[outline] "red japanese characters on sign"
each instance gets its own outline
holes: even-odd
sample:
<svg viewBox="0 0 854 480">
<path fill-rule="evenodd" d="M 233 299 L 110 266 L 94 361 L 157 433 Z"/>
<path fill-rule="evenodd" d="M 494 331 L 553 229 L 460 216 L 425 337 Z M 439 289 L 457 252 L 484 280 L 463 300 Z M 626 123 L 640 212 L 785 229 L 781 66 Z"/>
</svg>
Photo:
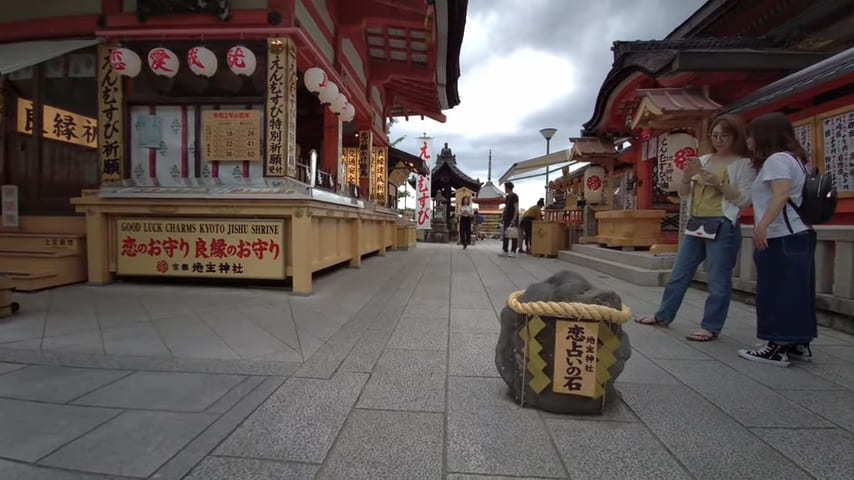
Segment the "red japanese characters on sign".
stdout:
<svg viewBox="0 0 854 480">
<path fill-rule="evenodd" d="M 120 49 L 114 49 L 110 51 L 109 58 L 109 63 L 111 64 L 112 68 L 118 71 L 123 71 L 127 69 L 127 65 L 122 57 L 124 52 Z"/>
<path fill-rule="evenodd" d="M 697 150 L 692 147 L 686 147 L 677 151 L 674 155 L 674 166 L 680 170 L 684 170 L 686 164 L 689 158 L 697 156 Z"/>
<path fill-rule="evenodd" d="M 131 275 L 222 276 L 253 278 L 284 278 L 283 222 L 277 221 L 140 219 L 121 219 L 117 221 L 118 239 L 118 273 Z"/>
<path fill-rule="evenodd" d="M 428 175 L 418 175 L 416 185 L 416 229 L 427 229 L 431 228 L 431 177 Z"/>
<path fill-rule="evenodd" d="M 590 176 L 587 180 L 587 185 L 588 189 L 595 191 L 600 189 L 602 186 L 602 179 L 598 176 Z"/>
</svg>

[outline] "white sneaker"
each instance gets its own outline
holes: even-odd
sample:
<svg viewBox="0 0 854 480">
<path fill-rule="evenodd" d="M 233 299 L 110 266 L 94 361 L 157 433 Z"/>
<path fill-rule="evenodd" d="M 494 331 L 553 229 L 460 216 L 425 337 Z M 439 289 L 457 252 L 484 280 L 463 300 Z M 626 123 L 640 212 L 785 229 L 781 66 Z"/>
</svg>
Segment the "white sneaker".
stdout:
<svg viewBox="0 0 854 480">
<path fill-rule="evenodd" d="M 737 354 L 742 358 L 753 361 L 783 367 L 789 366 L 790 362 L 787 352 L 788 346 L 779 344 L 769 341 L 763 348 L 755 350 L 740 349 Z"/>
<path fill-rule="evenodd" d="M 794 344 L 789 347 L 787 354 L 790 360 L 798 361 L 803 362 L 811 362 L 813 355 L 810 348 L 809 344 Z"/>
<path fill-rule="evenodd" d="M 508 257 L 508 253 L 503 251 L 498 253 L 498 256 L 503 257 Z"/>
</svg>

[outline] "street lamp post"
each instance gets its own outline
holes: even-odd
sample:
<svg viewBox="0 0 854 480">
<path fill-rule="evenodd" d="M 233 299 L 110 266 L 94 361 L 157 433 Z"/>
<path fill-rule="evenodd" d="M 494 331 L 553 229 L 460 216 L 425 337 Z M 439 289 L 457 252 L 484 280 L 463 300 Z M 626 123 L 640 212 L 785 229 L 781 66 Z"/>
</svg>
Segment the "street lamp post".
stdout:
<svg viewBox="0 0 854 480">
<path fill-rule="evenodd" d="M 557 130 L 556 128 L 544 128 L 539 131 L 546 140 L 547 145 L 546 148 L 546 155 L 550 155 L 549 154 L 550 139 L 553 137 Z M 545 187 L 546 192 L 544 197 L 545 199 L 546 205 L 550 205 L 551 203 L 549 187 L 549 176 L 550 168 L 547 164 L 546 168 Z"/>
</svg>

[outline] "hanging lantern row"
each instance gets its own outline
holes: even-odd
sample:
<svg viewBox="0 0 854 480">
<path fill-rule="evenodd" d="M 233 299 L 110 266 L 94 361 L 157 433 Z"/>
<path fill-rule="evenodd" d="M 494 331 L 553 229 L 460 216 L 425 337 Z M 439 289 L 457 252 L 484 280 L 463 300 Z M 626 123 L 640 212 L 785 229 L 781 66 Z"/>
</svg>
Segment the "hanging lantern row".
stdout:
<svg viewBox="0 0 854 480">
<path fill-rule="evenodd" d="M 218 66 L 218 60 L 215 53 L 208 48 L 199 46 L 191 48 L 188 52 L 186 60 L 189 68 L 192 72 L 200 76 L 211 77 L 216 74 Z M 158 47 L 149 51 L 147 57 L 149 67 L 153 73 L 171 78 L 178 74 L 180 63 L 178 55 L 166 48 Z M 248 48 L 241 46 L 234 46 L 227 51 L 226 62 L 230 70 L 236 75 L 251 76 L 255 71 L 257 63 L 254 53 Z M 138 54 L 129 48 L 115 48 L 110 53 L 110 63 L 113 69 L 122 75 L 135 78 L 140 72 L 142 63 Z"/>
<path fill-rule="evenodd" d="M 329 80 L 327 75 L 321 68 L 315 67 L 311 67 L 304 72 L 304 82 L 307 89 L 318 97 L 320 102 L 325 105 L 328 105 L 331 111 L 341 118 L 342 122 L 351 122 L 355 117 L 355 107 L 350 103 L 345 95 L 339 91 L 338 86 L 333 82 Z"/>
</svg>

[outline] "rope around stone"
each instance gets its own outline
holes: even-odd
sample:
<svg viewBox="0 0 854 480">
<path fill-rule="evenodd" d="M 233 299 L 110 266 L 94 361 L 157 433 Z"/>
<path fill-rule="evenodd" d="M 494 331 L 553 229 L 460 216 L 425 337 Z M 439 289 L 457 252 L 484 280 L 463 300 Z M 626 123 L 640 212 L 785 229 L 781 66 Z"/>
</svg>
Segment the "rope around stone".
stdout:
<svg viewBox="0 0 854 480">
<path fill-rule="evenodd" d="M 570 302 L 535 301 L 522 303 L 518 300 L 525 292 L 522 290 L 511 293 L 505 304 L 517 313 L 528 315 L 540 315 L 569 318 L 574 318 L 609 322 L 615 324 L 622 324 L 628 322 L 631 317 L 631 310 L 623 304 L 621 311 L 607 306 Z"/>
</svg>

